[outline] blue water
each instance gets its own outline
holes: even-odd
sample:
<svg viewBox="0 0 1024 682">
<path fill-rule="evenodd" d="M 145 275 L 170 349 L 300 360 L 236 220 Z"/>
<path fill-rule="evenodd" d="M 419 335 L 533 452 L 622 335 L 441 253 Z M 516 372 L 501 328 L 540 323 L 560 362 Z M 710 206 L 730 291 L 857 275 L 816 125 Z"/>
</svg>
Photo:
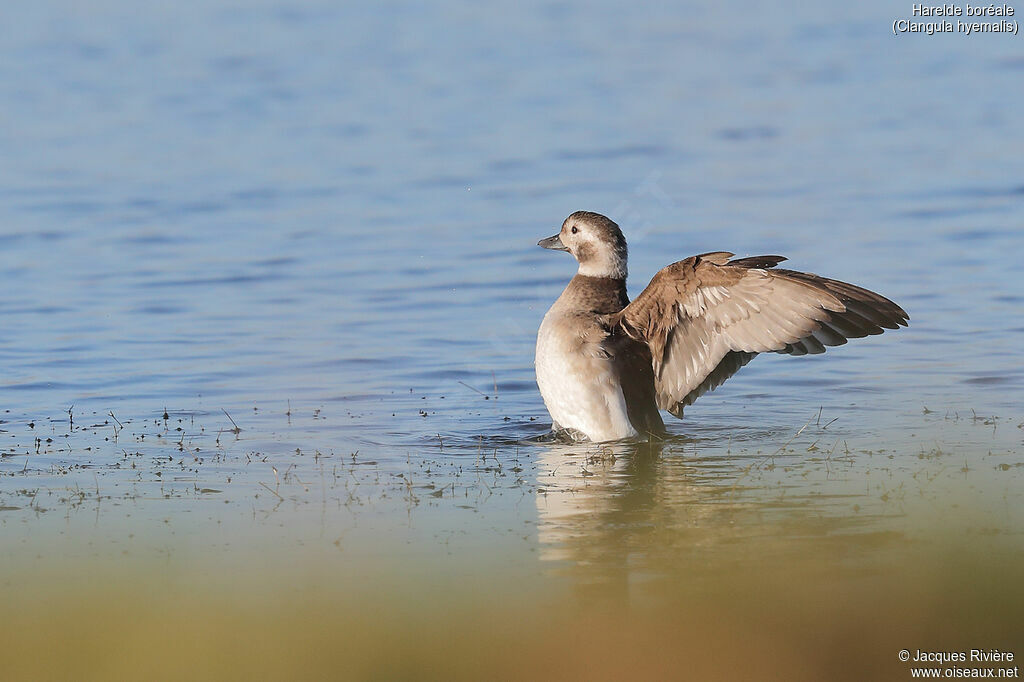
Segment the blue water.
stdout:
<svg viewBox="0 0 1024 682">
<path fill-rule="evenodd" d="M 550 424 L 532 376 L 533 343 L 540 318 L 574 271 L 569 258 L 534 246 L 578 208 L 603 212 L 621 223 L 631 247 L 632 295 L 668 262 L 710 250 L 788 255 L 791 267 L 855 282 L 893 298 L 910 312 L 911 327 L 808 358 L 762 357 L 669 426 L 686 444 L 670 447 L 651 475 L 669 491 L 656 504 L 673 510 L 712 502 L 700 493 L 734 487 L 751 462 L 775 451 L 821 410 L 816 427 L 838 418 L 821 447 L 884 450 L 912 474 L 922 452 L 953 447 L 959 462 L 994 450 L 1016 465 L 1024 403 L 1024 269 L 1024 143 L 1020 135 L 1024 54 L 1015 36 L 891 35 L 891 20 L 910 9 L 879 1 L 823 7 L 787 4 L 528 2 L 501 9 L 460 2 L 365 5 L 305 2 L 196 2 L 157 7 L 114 1 L 96 3 L 42 2 L 7 8 L 0 54 L 0 378 L 0 506 L 10 506 L 0 531 L 38 548 L 59 545 L 69 490 L 96 492 L 80 523 L 101 549 L 152 522 L 154 542 L 176 548 L 164 518 L 202 533 L 226 518 L 244 533 L 334 539 L 323 525 L 345 524 L 351 497 L 381 499 L 377 521 L 358 526 L 371 539 L 381 527 L 409 538 L 408 507 L 437 501 L 445 512 L 429 528 L 461 527 L 473 552 L 490 543 L 485 528 L 530 525 L 500 556 L 519 556 L 591 532 L 544 506 L 593 474 L 579 451 L 515 444 L 543 433 Z M 334 477 L 322 496 L 336 504 L 307 524 L 298 503 L 323 472 L 317 453 L 343 464 L 355 494 Z M 475 521 L 465 522 L 434 475 L 463 466 L 476 477 L 450 489 L 474 497 Z M 286 530 L 248 521 L 251 510 L 285 501 L 297 516 Z M 775 505 L 769 486 L 797 485 L 780 470 L 743 502 Z M 860 492 L 870 461 L 854 458 L 839 483 Z M 594 505 L 610 505 L 622 473 L 612 465 Z M 1002 491 L 1012 473 L 975 483 L 986 493 Z M 431 488 L 402 487 L 410 469 L 422 470 Z M 823 501 L 815 510 L 838 519 L 850 509 Z M 871 492 L 883 520 L 903 513 Z M 99 500 L 132 499 L 133 518 Z M 572 461 L 570 481 L 550 484 L 563 461 Z M 353 474 L 358 457 L 372 460 L 373 475 Z M 184 461 L 188 445 L 216 459 Z M 62 512 L 40 515 L 40 493 Z M 800 453 L 818 452 L 805 431 Z"/>
</svg>

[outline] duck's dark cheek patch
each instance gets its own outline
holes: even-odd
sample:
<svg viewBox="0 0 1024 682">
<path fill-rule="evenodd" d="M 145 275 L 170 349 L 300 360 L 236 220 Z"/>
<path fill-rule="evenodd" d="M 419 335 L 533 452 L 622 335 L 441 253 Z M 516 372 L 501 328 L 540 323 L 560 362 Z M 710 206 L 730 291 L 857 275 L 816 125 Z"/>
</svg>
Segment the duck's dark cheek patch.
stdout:
<svg viewBox="0 0 1024 682">
<path fill-rule="evenodd" d="M 579 262 L 583 262 L 590 259 L 593 253 L 593 247 L 587 243 L 581 243 L 576 250 L 576 257 Z"/>
</svg>

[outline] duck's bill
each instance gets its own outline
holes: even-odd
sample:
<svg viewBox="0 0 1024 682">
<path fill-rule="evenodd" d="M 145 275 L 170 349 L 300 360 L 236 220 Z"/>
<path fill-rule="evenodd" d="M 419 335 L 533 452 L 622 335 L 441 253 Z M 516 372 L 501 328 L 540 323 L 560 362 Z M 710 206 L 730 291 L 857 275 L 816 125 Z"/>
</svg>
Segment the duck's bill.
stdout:
<svg viewBox="0 0 1024 682">
<path fill-rule="evenodd" d="M 540 240 L 537 244 L 543 248 L 562 251 L 568 251 L 560 239 L 560 235 L 554 235 L 554 236 Z"/>
</svg>

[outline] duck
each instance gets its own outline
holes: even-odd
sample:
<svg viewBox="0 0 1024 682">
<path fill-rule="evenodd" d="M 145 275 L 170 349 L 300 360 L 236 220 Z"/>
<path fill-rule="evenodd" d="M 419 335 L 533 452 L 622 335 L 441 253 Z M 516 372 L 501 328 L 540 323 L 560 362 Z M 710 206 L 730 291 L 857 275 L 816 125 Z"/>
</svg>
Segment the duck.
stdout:
<svg viewBox="0 0 1024 682">
<path fill-rule="evenodd" d="M 805 272 L 776 268 L 786 257 L 771 255 L 735 258 L 732 252 L 718 251 L 692 256 L 662 268 L 632 302 L 626 292 L 628 248 L 620 227 L 608 217 L 587 210 L 569 214 L 558 233 L 537 243 L 545 249 L 568 252 L 577 260 L 578 270 L 544 316 L 538 331 L 535 355 L 536 381 L 555 433 L 580 441 L 604 442 L 625 439 L 663 439 L 667 434 L 661 410 L 682 420 L 684 408 L 726 381 L 759 354 L 771 352 L 796 356 L 823 353 L 827 348 L 908 325 L 909 315 L 893 301 L 859 286 Z"/>
</svg>

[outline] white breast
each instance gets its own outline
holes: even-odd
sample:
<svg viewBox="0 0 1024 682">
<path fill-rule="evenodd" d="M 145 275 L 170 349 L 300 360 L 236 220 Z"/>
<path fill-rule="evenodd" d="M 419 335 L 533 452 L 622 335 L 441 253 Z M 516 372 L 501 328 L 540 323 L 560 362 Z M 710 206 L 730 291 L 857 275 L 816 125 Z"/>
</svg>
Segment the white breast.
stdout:
<svg viewBox="0 0 1024 682">
<path fill-rule="evenodd" d="M 628 420 L 625 400 L 612 363 L 614 359 L 582 347 L 573 330 L 578 321 L 563 314 L 555 305 L 545 316 L 538 333 L 535 361 L 537 381 L 542 396 L 556 428 L 573 429 L 583 433 L 592 441 L 615 440 L 638 435 Z"/>
</svg>

